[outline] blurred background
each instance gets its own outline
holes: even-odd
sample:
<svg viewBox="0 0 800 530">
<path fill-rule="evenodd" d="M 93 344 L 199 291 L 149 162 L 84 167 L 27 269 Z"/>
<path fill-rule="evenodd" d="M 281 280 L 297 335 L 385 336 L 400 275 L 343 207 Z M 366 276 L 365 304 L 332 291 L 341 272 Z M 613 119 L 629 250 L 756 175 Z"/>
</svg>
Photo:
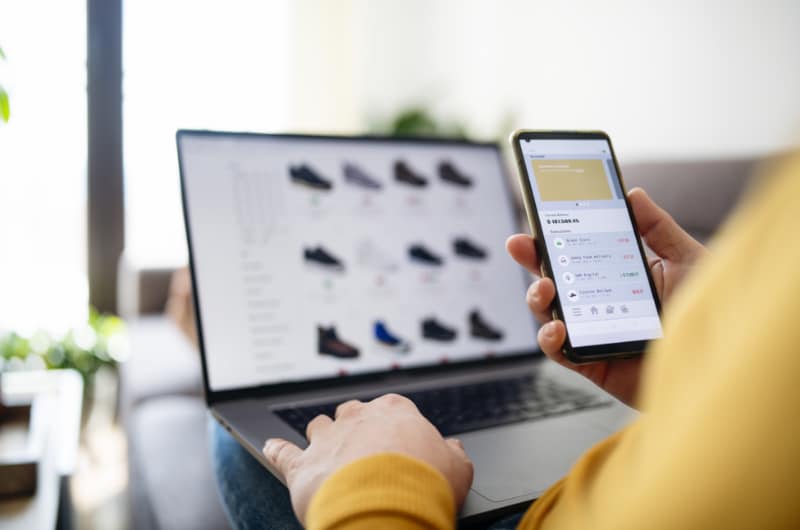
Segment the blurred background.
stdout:
<svg viewBox="0 0 800 530">
<path fill-rule="evenodd" d="M 187 432 L 204 439 L 204 420 L 191 329 L 191 298 L 185 278 L 173 273 L 187 262 L 174 137 L 177 128 L 330 133 L 418 133 L 503 141 L 514 127 L 607 130 L 625 167 L 687 211 L 684 221 L 709 237 L 731 204 L 720 205 L 717 218 L 697 220 L 696 213 L 722 194 L 732 205 L 740 187 L 759 161 L 798 144 L 800 133 L 800 4 L 792 0 L 691 1 L 651 2 L 631 1 L 342 0 L 227 0 L 4 0 L 0 6 L 0 95 L 7 95 L 8 119 L 0 121 L 0 331 L 0 370 L 11 372 L 73 367 L 84 377 L 79 445 L 61 494 L 59 524 L 84 528 L 189 528 L 225 525 L 218 504 L 183 515 L 182 506 L 198 506 L 214 485 L 206 471 L 180 467 L 177 478 L 209 483 L 205 491 L 172 480 L 161 456 L 172 448 L 164 433 L 185 421 Z M 698 179 L 706 181 L 710 196 L 693 192 Z M 171 293 L 172 327 L 162 315 Z M 145 434 L 163 426 L 159 439 Z M 204 461 L 204 445 L 193 455 Z"/>
</svg>

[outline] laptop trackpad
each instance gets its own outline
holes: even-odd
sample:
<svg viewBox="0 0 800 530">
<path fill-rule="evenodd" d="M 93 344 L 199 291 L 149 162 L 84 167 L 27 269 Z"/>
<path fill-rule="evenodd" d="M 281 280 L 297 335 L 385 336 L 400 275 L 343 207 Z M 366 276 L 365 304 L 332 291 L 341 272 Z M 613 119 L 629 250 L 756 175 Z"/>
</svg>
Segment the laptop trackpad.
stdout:
<svg viewBox="0 0 800 530">
<path fill-rule="evenodd" d="M 565 475 L 578 458 L 590 447 L 607 436 L 609 432 L 586 422 L 583 413 L 535 422 L 531 422 L 495 429 L 465 434 L 460 436 L 467 452 L 474 462 L 475 476 L 472 489 L 489 500 L 498 502 L 526 495 L 537 495 Z"/>
</svg>

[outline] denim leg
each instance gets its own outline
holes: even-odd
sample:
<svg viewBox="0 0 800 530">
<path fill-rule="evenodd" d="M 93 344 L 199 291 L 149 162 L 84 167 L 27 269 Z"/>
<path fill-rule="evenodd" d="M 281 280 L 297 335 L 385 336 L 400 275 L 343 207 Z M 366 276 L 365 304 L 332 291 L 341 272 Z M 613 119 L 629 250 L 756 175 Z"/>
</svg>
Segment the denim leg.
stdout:
<svg viewBox="0 0 800 530">
<path fill-rule="evenodd" d="M 525 512 L 521 512 L 506 517 L 500 520 L 495 522 L 488 526 L 488 530 L 512 530 L 516 529 Z"/>
<path fill-rule="evenodd" d="M 213 418 L 209 418 L 208 427 L 213 464 L 216 476 L 218 490 L 227 516 L 233 528 L 237 530 L 297 530 L 302 528 L 293 512 L 288 491 L 279 481 L 256 460 L 224 429 Z"/>
</svg>

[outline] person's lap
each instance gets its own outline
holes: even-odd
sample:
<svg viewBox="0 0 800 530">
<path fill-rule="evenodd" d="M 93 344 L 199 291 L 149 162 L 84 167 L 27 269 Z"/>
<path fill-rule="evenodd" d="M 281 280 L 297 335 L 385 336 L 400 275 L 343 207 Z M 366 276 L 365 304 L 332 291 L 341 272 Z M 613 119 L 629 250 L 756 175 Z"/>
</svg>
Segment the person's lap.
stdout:
<svg viewBox="0 0 800 530">
<path fill-rule="evenodd" d="M 303 528 L 293 513 L 288 490 L 213 419 L 209 419 L 208 429 L 214 470 L 216 475 L 218 489 L 227 515 L 232 527 L 238 530 L 294 530 Z M 516 528 L 522 513 L 503 518 L 489 526 L 489 530 L 508 530 Z"/>
</svg>

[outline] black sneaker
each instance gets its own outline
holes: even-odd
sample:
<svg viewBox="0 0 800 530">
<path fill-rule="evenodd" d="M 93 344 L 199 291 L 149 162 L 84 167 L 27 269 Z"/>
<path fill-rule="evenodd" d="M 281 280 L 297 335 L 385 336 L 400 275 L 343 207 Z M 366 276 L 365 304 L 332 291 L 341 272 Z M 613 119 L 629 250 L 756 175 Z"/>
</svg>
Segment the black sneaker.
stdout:
<svg viewBox="0 0 800 530">
<path fill-rule="evenodd" d="M 438 169 L 439 175 L 442 181 L 461 187 L 468 188 L 472 187 L 473 183 L 473 180 L 459 171 L 449 162 L 443 162 L 439 164 Z"/>
<path fill-rule="evenodd" d="M 449 342 L 455 340 L 457 334 L 456 330 L 445 326 L 437 322 L 435 318 L 428 318 L 422 321 L 422 336 L 427 339 L 444 342 Z"/>
<path fill-rule="evenodd" d="M 486 250 L 478 246 L 471 242 L 466 238 L 456 238 L 453 242 L 453 247 L 455 254 L 467 258 L 479 260 L 487 259 L 486 258 L 488 254 Z"/>
<path fill-rule="evenodd" d="M 473 310 L 469 315 L 469 321 L 470 333 L 472 337 L 493 341 L 498 341 L 503 339 L 503 332 L 494 328 L 484 321 L 478 310 Z"/>
<path fill-rule="evenodd" d="M 343 167 L 344 179 L 347 183 L 363 188 L 371 190 L 379 190 L 383 187 L 380 182 L 363 171 L 362 169 L 355 165 L 350 163 L 345 163 Z"/>
<path fill-rule="evenodd" d="M 346 359 L 352 359 L 359 357 L 359 350 L 353 346 L 339 339 L 334 326 L 327 328 L 318 325 L 318 353 L 321 355 L 329 355 L 337 358 Z"/>
<path fill-rule="evenodd" d="M 304 164 L 299 166 L 291 166 L 289 169 L 290 175 L 290 179 L 293 183 L 311 188 L 317 190 L 322 190 L 327 191 L 332 189 L 333 185 L 331 181 L 320 176 L 308 166 Z"/>
<path fill-rule="evenodd" d="M 413 172 L 404 161 L 397 161 L 394 166 L 394 175 L 397 182 L 416 187 L 426 187 L 428 183 L 427 179 Z"/>
<path fill-rule="evenodd" d="M 309 263 L 315 265 L 319 265 L 328 269 L 340 271 L 344 271 L 344 264 L 321 246 L 317 246 L 316 248 L 304 248 L 304 260 Z"/>
<path fill-rule="evenodd" d="M 414 244 L 409 247 L 408 252 L 410 258 L 414 261 L 427 265 L 441 266 L 443 262 L 443 259 L 430 251 L 421 244 Z"/>
</svg>

